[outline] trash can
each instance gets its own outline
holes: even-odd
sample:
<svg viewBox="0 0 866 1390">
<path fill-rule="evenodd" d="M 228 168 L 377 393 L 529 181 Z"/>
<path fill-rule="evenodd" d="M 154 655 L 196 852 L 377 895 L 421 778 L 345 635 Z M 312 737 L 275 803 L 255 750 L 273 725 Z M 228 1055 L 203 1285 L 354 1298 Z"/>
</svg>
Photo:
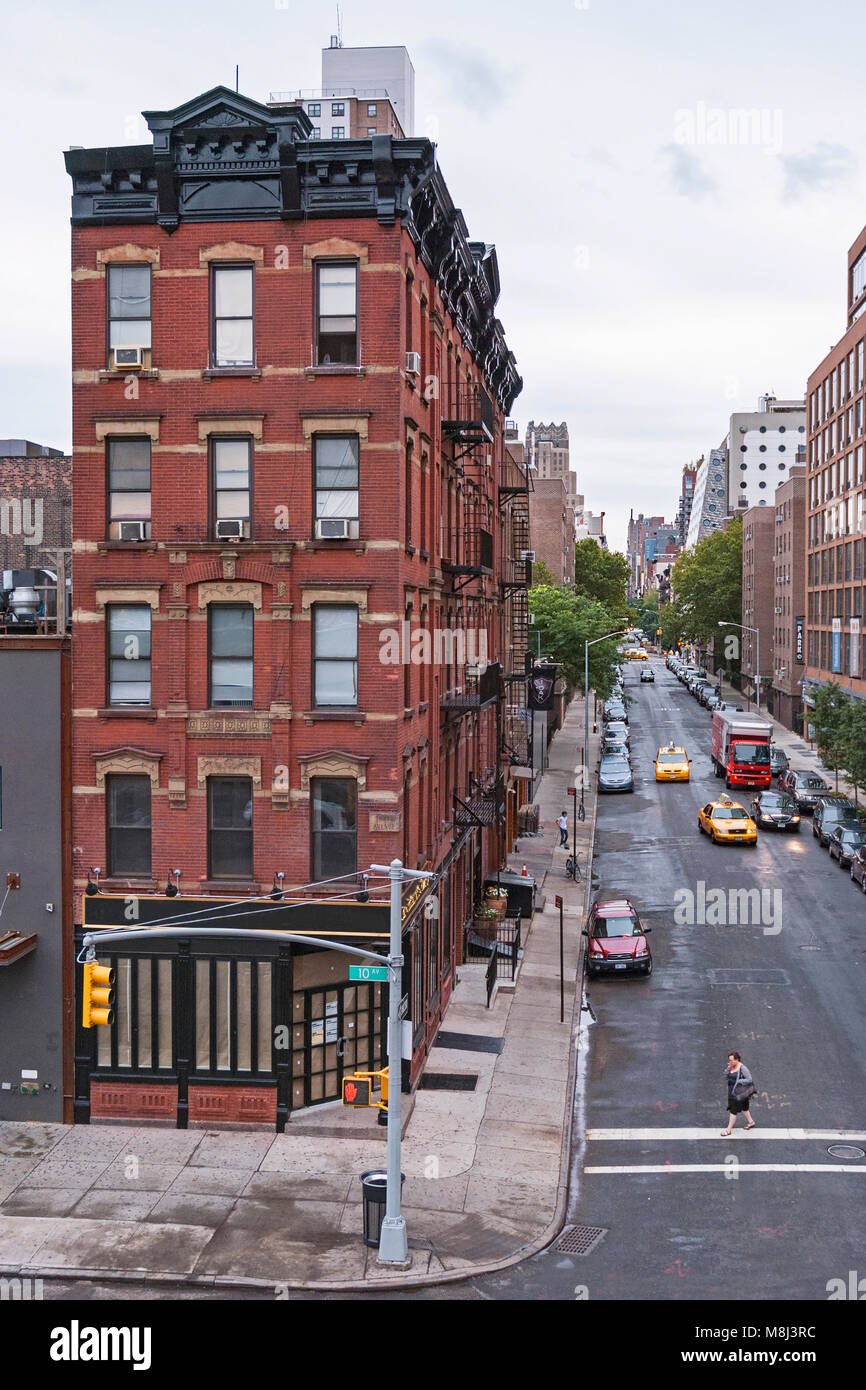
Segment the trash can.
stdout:
<svg viewBox="0 0 866 1390">
<path fill-rule="evenodd" d="M 364 1171 L 360 1176 L 363 1193 L 363 1210 L 364 1244 L 370 1247 L 378 1248 L 380 1242 L 381 1226 L 386 1212 L 387 1192 L 387 1173 L 384 1169 Z M 401 1195 L 405 1176 L 401 1172 Z"/>
</svg>

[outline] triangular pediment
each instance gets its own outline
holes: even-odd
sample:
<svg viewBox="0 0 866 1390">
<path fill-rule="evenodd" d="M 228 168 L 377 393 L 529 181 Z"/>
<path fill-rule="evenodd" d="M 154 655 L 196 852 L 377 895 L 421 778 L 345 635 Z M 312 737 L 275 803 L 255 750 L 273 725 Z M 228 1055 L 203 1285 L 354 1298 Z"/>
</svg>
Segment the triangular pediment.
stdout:
<svg viewBox="0 0 866 1390">
<path fill-rule="evenodd" d="M 277 113 L 272 109 L 224 86 L 218 86 L 172 109 L 163 111 L 146 111 L 142 114 L 152 132 L 174 135 L 190 130 L 213 129 L 272 129 L 289 124 L 297 125 L 299 138 L 306 138 L 305 126 L 310 122 L 301 108 L 294 108 L 290 111 Z"/>
</svg>

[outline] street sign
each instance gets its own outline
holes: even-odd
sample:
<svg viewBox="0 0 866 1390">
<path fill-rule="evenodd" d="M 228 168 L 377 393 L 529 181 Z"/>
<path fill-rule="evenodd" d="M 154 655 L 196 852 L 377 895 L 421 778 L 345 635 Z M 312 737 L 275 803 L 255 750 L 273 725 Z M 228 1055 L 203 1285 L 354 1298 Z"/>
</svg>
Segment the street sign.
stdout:
<svg viewBox="0 0 866 1390">
<path fill-rule="evenodd" d="M 402 1021 L 408 1016 L 409 1008 L 409 996 L 405 994 L 402 998 L 398 1007 L 398 1019 Z"/>
<path fill-rule="evenodd" d="M 350 966 L 349 971 L 349 979 L 355 981 L 365 981 L 388 982 L 388 966 Z"/>
<path fill-rule="evenodd" d="M 555 895 L 555 906 L 560 909 L 563 905 L 563 898 L 559 895 Z"/>
</svg>

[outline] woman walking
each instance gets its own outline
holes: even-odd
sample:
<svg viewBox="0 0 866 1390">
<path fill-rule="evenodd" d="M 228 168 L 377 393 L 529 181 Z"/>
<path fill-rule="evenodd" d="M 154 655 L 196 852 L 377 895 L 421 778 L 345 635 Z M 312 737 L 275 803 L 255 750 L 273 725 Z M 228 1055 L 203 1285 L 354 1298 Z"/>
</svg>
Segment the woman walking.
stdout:
<svg viewBox="0 0 866 1390">
<path fill-rule="evenodd" d="M 724 1074 L 728 1084 L 728 1098 L 727 1107 L 730 1117 L 727 1128 L 721 1131 L 722 1136 L 729 1136 L 734 1128 L 737 1115 L 741 1113 L 745 1116 L 747 1130 L 756 1127 L 750 1113 L 750 1099 L 757 1091 L 749 1069 L 743 1064 L 739 1052 L 730 1052 Z"/>
</svg>

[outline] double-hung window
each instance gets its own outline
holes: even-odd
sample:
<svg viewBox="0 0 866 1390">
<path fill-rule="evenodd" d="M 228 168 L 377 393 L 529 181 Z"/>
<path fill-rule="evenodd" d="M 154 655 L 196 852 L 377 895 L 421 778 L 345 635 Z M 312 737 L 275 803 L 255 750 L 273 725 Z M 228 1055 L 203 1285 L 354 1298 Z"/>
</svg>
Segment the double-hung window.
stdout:
<svg viewBox="0 0 866 1390">
<path fill-rule="evenodd" d="M 107 610 L 108 644 L 108 706 L 151 706 L 151 608 L 145 605 L 120 606 L 110 605 Z"/>
<path fill-rule="evenodd" d="M 151 871 L 151 778 L 145 775 L 109 775 L 106 779 L 107 805 L 107 850 L 108 872 L 110 876 L 129 875 L 150 877 Z"/>
<path fill-rule="evenodd" d="M 315 506 L 316 534 L 322 538 L 345 539 L 358 538 L 359 496 L 359 441 L 357 436 L 317 436 L 314 440 Z"/>
<path fill-rule="evenodd" d="M 314 881 L 354 874 L 357 869 L 357 783 L 352 779 L 312 778 L 311 786 L 311 877 Z"/>
<path fill-rule="evenodd" d="M 219 605 L 213 604 L 209 608 L 209 637 L 210 707 L 253 707 L 253 606 L 248 604 Z"/>
<path fill-rule="evenodd" d="M 214 367 L 250 367 L 254 365 L 254 271 L 251 265 L 217 266 L 212 270 L 212 362 Z"/>
<path fill-rule="evenodd" d="M 252 442 L 249 437 L 236 438 L 212 438 L 213 517 L 216 539 L 251 538 L 251 472 Z"/>
<path fill-rule="evenodd" d="M 332 117 L 343 117 L 345 114 L 345 104 L 342 102 L 333 102 L 331 108 L 331 113 Z"/>
<path fill-rule="evenodd" d="M 316 344 L 318 365 L 356 365 L 358 361 L 358 267 L 356 262 L 347 263 L 321 262 L 316 265 Z"/>
<path fill-rule="evenodd" d="M 111 352 L 119 348 L 133 348 L 150 349 L 152 344 L 151 331 L 151 268 L 149 264 L 141 265 L 111 264 L 107 268 L 108 346 Z"/>
<path fill-rule="evenodd" d="M 307 108 L 307 113 L 312 119 L 313 117 L 320 118 L 321 116 L 321 102 L 309 102 Z"/>
<path fill-rule="evenodd" d="M 117 438 L 108 441 L 107 467 L 108 515 L 108 534 L 110 539 L 135 541 L 149 539 L 151 535 L 151 442 L 149 438 Z"/>
<path fill-rule="evenodd" d="M 314 604 L 314 702 L 316 706 L 358 706 L 358 608 L 354 605 L 343 605 Z"/>
<path fill-rule="evenodd" d="M 253 800 L 251 779 L 240 777 L 215 777 L 208 779 L 208 871 L 210 879 L 225 878 L 251 878 L 253 870 Z"/>
</svg>

